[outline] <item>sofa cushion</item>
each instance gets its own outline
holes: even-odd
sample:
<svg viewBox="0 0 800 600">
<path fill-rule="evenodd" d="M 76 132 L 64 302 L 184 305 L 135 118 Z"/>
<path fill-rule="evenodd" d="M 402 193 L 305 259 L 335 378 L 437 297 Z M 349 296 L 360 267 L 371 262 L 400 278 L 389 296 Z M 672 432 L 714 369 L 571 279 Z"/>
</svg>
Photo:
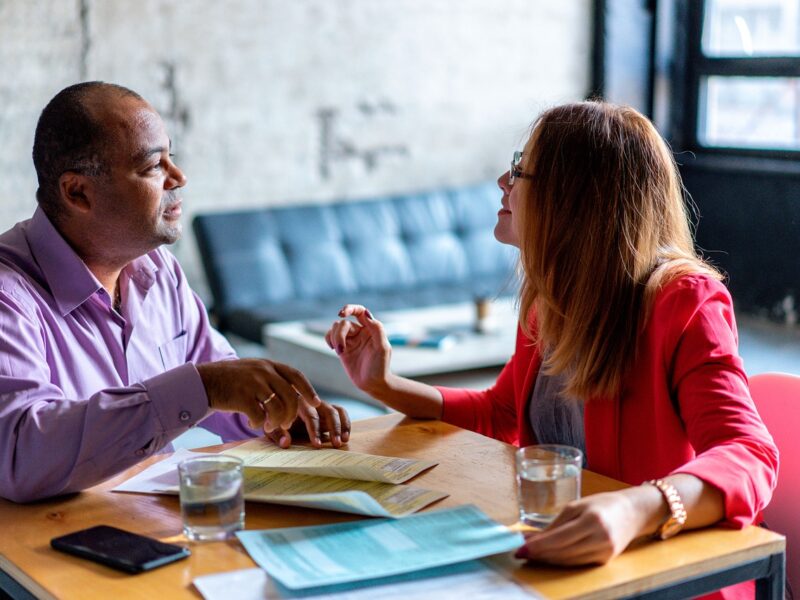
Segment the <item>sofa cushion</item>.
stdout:
<svg viewBox="0 0 800 600">
<path fill-rule="evenodd" d="M 462 301 L 515 293 L 513 271 L 517 251 L 496 241 L 493 234 L 500 193 L 494 183 L 465 188 L 362 201 L 258 209 L 195 216 L 193 224 L 221 328 L 258 342 L 265 322 L 334 317 L 343 304 L 350 302 L 364 303 L 377 312 Z"/>
</svg>

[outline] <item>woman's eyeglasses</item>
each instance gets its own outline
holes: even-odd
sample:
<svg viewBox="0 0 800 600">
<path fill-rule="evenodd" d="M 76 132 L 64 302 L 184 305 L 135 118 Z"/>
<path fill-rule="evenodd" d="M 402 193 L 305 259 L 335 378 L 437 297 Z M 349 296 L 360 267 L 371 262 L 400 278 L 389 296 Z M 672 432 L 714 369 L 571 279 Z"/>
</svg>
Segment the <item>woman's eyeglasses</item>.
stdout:
<svg viewBox="0 0 800 600">
<path fill-rule="evenodd" d="M 532 179 L 533 175 L 523 172 L 519 167 L 523 154 L 519 151 L 514 152 L 509 171 L 508 182 L 508 186 L 513 186 L 515 181 L 517 178 Z"/>
</svg>

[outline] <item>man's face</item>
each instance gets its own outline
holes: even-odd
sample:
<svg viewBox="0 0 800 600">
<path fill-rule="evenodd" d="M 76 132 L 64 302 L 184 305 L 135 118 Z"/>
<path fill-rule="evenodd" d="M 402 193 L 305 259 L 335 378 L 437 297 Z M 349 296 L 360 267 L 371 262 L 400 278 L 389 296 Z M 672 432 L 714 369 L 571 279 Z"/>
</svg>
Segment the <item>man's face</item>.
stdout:
<svg viewBox="0 0 800 600">
<path fill-rule="evenodd" d="M 95 181 L 94 223 L 104 237 L 109 237 L 109 253 L 125 253 L 133 259 L 163 244 L 172 244 L 180 238 L 182 230 L 180 189 L 187 179 L 172 161 L 170 154 L 170 141 L 161 118 L 146 102 L 133 98 L 126 97 L 116 99 L 112 107 L 105 109 L 102 121 L 109 136 L 106 155 L 102 157 L 109 173 L 98 176 Z"/>
</svg>

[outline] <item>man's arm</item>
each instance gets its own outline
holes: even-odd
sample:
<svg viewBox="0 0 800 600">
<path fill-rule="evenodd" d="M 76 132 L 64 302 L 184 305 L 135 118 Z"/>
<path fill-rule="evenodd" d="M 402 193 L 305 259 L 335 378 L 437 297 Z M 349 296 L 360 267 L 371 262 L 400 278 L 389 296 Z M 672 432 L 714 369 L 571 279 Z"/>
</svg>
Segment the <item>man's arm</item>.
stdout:
<svg viewBox="0 0 800 600">
<path fill-rule="evenodd" d="M 208 399 L 199 374 L 193 365 L 186 365 L 131 386 L 102 390 L 88 398 L 68 398 L 52 380 L 47 354 L 58 350 L 46 346 L 44 333 L 34 315 L 16 298 L 4 290 L 0 290 L 0 496 L 17 501 L 27 501 L 82 489 L 105 479 L 152 454 L 208 413 Z"/>
</svg>

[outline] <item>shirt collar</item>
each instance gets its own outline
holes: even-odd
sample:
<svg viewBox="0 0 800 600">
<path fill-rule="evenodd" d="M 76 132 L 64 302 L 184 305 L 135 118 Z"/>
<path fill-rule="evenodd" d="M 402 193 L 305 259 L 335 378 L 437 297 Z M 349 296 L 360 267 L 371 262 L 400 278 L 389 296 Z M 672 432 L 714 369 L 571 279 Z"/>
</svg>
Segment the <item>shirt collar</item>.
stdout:
<svg viewBox="0 0 800 600">
<path fill-rule="evenodd" d="M 101 285 L 82 260 L 56 229 L 41 208 L 37 208 L 32 218 L 27 237 L 33 254 L 46 280 L 61 315 L 65 316 L 81 305 L 100 289 Z M 155 281 L 155 273 L 159 270 L 148 254 L 134 260 L 123 269 L 121 277 L 128 277 L 145 290 L 149 289 Z"/>
</svg>

